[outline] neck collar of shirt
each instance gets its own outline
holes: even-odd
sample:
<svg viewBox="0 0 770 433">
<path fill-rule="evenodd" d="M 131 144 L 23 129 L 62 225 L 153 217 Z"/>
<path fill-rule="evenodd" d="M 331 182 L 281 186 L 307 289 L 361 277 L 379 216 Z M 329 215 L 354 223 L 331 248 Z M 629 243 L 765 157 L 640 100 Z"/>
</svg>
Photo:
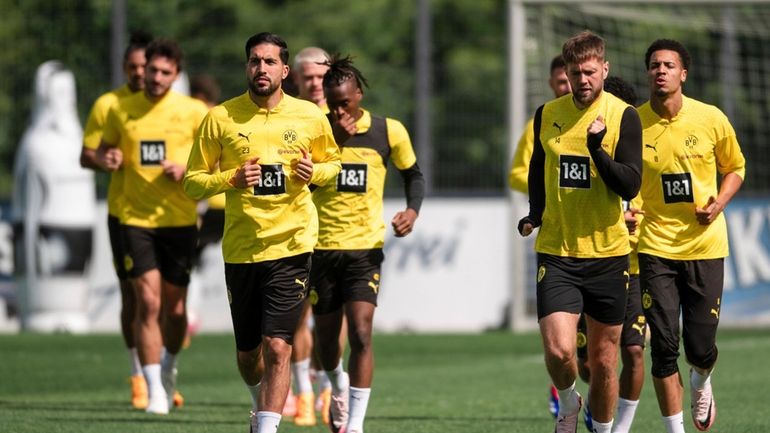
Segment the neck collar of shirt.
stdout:
<svg viewBox="0 0 770 433">
<path fill-rule="evenodd" d="M 153 107 L 158 106 L 165 103 L 173 98 L 172 96 L 177 93 L 173 90 L 169 89 L 163 96 L 156 100 L 151 99 L 144 90 L 142 91 L 143 99 L 146 101 L 148 105 Z"/>
<path fill-rule="evenodd" d="M 261 107 L 255 103 L 253 99 L 251 99 L 250 91 L 247 89 L 244 95 L 251 103 L 255 109 L 255 112 L 262 114 L 277 113 L 281 112 L 284 107 L 285 107 L 286 103 L 287 96 L 282 89 L 277 89 L 280 93 L 281 98 L 277 105 L 271 109 Z"/>
</svg>

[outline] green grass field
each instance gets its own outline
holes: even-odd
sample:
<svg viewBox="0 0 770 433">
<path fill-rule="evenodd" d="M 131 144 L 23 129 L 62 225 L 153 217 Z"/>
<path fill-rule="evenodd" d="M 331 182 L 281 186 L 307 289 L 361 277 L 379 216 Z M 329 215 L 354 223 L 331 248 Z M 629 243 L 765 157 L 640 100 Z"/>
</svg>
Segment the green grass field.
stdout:
<svg viewBox="0 0 770 433">
<path fill-rule="evenodd" d="M 52 432 L 247 432 L 250 400 L 238 376 L 234 361 L 234 342 L 230 335 L 198 335 L 180 357 L 179 388 L 186 398 L 185 406 L 167 416 L 153 416 L 130 409 L 128 401 L 127 360 L 119 335 L 78 336 L 21 334 L 0 336 L 0 433 Z M 554 427 L 546 403 L 548 381 L 542 359 L 538 334 L 512 335 L 504 332 L 475 335 L 376 335 L 375 340 L 377 359 L 374 388 L 365 426 L 368 433 L 420 432 L 425 433 L 551 432 Z M 719 335 L 720 359 L 713 379 L 719 414 L 713 432 L 746 433 L 770 433 L 770 419 L 765 392 L 770 381 L 770 333 L 766 330 L 722 330 Z M 652 387 L 648 379 L 633 428 L 638 433 L 663 431 Z M 327 432 L 324 426 L 298 428 L 285 418 L 279 431 L 314 433 Z M 687 432 L 696 431 L 685 411 Z M 587 387 L 580 383 L 579 388 L 583 393 Z"/>
</svg>

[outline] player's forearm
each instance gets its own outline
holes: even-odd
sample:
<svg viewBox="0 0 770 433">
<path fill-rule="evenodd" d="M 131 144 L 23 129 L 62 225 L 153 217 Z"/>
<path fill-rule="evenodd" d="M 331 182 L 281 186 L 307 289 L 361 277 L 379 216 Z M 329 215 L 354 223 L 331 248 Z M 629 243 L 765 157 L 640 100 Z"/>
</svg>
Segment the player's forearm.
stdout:
<svg viewBox="0 0 770 433">
<path fill-rule="evenodd" d="M 200 170 L 188 169 L 183 181 L 183 187 L 186 194 L 192 199 L 197 200 L 208 198 L 232 188 L 229 180 L 234 176 L 236 169 L 233 169 L 222 172 L 212 174 L 207 170 Z"/>
<path fill-rule="evenodd" d="M 84 147 L 81 150 L 80 159 L 80 163 L 81 167 L 90 169 L 95 170 L 104 170 L 98 163 L 96 152 L 96 150 Z"/>
<path fill-rule="evenodd" d="M 536 111 L 534 124 L 535 138 L 532 155 L 529 167 L 528 178 L 528 191 L 530 208 L 528 217 L 535 228 L 541 224 L 546 199 L 544 174 L 545 154 L 542 144 L 539 138 L 540 126 L 542 114 L 542 106 Z"/>
<path fill-rule="evenodd" d="M 315 185 L 322 186 L 335 178 L 341 169 L 341 162 L 337 156 L 337 159 L 324 162 L 316 163 L 313 166 L 313 173 L 310 182 Z"/>
<path fill-rule="evenodd" d="M 412 167 L 404 170 L 400 170 L 401 175 L 404 180 L 404 187 L 407 204 L 407 208 L 414 210 L 418 215 L 425 195 L 425 182 L 424 177 L 416 162 Z"/>
<path fill-rule="evenodd" d="M 625 200 L 632 200 L 638 193 L 641 186 L 642 155 L 641 157 L 642 141 L 641 125 L 638 115 L 634 109 L 629 107 L 624 113 L 621 123 L 619 139 L 615 151 L 615 159 L 611 158 L 603 149 L 600 144 L 596 146 L 588 146 L 593 161 L 601 178 L 610 189 Z"/>
<path fill-rule="evenodd" d="M 724 209 L 732 199 L 742 186 L 743 180 L 738 174 L 731 172 L 723 176 L 718 196 L 717 195 L 716 201 L 720 203 Z"/>
</svg>

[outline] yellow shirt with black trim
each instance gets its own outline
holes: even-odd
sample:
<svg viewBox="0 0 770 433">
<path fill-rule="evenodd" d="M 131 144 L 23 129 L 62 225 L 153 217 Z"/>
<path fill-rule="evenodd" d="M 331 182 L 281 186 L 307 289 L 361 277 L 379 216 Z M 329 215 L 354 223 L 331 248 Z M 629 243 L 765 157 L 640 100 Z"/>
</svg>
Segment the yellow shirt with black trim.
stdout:
<svg viewBox="0 0 770 433">
<path fill-rule="evenodd" d="M 94 103 L 89 114 L 84 131 L 83 147 L 93 150 L 97 150 L 101 142 L 104 127 L 109 110 L 119 99 L 136 93 L 131 90 L 127 83 L 126 84 L 100 96 Z M 122 206 L 121 197 L 122 192 L 123 172 L 120 170 L 110 173 L 110 179 L 107 196 L 108 213 L 113 216 L 118 217 Z"/>
<path fill-rule="evenodd" d="M 745 173 L 745 159 L 742 153 L 734 130 L 726 116 L 716 107 L 682 95 L 682 108 L 672 120 L 662 119 L 652 110 L 649 101 L 639 108 L 643 131 L 643 171 L 641 192 L 644 202 L 645 217 L 642 223 L 639 238 L 639 252 L 674 260 L 696 260 L 722 258 L 729 255 L 728 238 L 725 218 L 722 213 L 709 225 L 699 225 L 695 215 L 695 208 L 705 206 L 711 196 L 716 198 L 718 194 L 717 172 L 722 175 L 734 173 L 744 179 Z"/>
<path fill-rule="evenodd" d="M 171 90 L 157 102 L 150 101 L 142 92 L 120 99 L 109 112 L 104 130 L 103 141 L 109 145 L 119 146 L 123 153 L 123 186 L 122 191 L 123 205 L 118 216 L 122 224 L 146 228 L 177 227 L 195 225 L 197 220 L 196 203 L 185 194 L 181 182 L 174 182 L 164 174 L 161 162 L 165 160 L 185 165 L 201 121 L 208 110 L 205 104 L 200 101 L 175 92 Z"/>
<path fill-rule="evenodd" d="M 271 110 L 258 107 L 246 93 L 213 108 L 205 118 L 189 158 L 184 185 L 187 193 L 198 200 L 224 191 L 226 198 L 223 255 L 226 263 L 253 263 L 284 258 L 312 251 L 317 241 L 318 231 L 318 218 L 308 184 L 292 176 L 292 165 L 301 158 L 304 150 L 314 163 L 310 184 L 323 185 L 333 180 L 340 170 L 339 153 L 327 118 L 315 104 L 295 98 L 283 93 L 280 103 Z M 260 183 L 253 187 L 240 189 L 229 184 L 239 166 L 253 158 L 257 158 L 262 170 Z"/>
<path fill-rule="evenodd" d="M 523 132 L 517 144 L 514 154 L 509 175 L 509 186 L 514 190 L 527 194 L 528 192 L 528 182 L 529 166 L 534 146 L 534 117 L 526 123 Z"/>
<path fill-rule="evenodd" d="M 613 158 L 620 134 L 621 118 L 629 105 L 608 92 L 601 92 L 598 98 L 587 108 L 580 110 L 575 106 L 570 93 L 547 103 L 543 106 L 539 135 L 545 154 L 544 170 L 545 206 L 542 217 L 542 222 L 535 245 L 536 252 L 565 257 L 594 258 L 621 256 L 629 253 L 630 249 L 621 198 L 606 185 L 600 176 L 592 160 L 586 143 L 588 126 L 599 116 L 603 117 L 607 131 L 602 140 L 602 149 Z"/>
<path fill-rule="evenodd" d="M 392 161 L 397 169 L 404 170 L 413 166 L 416 162 L 416 157 L 407 131 L 403 124 L 395 119 L 374 117 L 366 110 L 362 110 L 363 114 L 356 122 L 357 133 L 340 146 L 342 168 L 336 180 L 313 190 L 313 200 L 318 210 L 319 222 L 319 236 L 316 250 L 355 250 L 380 248 L 384 245 L 385 227 L 383 216 L 383 193 L 388 160 Z"/>
</svg>

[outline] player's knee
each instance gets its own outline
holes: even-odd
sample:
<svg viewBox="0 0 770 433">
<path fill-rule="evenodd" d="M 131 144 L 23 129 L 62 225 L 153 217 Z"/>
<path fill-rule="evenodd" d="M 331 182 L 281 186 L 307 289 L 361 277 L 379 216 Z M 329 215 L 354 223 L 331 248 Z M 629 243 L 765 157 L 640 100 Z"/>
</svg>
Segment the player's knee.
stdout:
<svg viewBox="0 0 770 433">
<path fill-rule="evenodd" d="M 637 345 L 629 345 L 621 347 L 621 355 L 624 366 L 628 365 L 633 368 L 642 368 L 644 361 L 644 347 Z"/>
<path fill-rule="evenodd" d="M 677 356 L 668 355 L 666 356 L 662 356 L 653 354 L 652 359 L 651 373 L 653 377 L 660 378 L 664 378 L 669 376 L 678 372 Z"/>
<path fill-rule="evenodd" d="M 145 320 L 157 318 L 160 314 L 161 308 L 161 301 L 159 297 L 153 296 L 142 296 L 140 300 L 137 305 L 136 313 L 141 320 Z"/>
<path fill-rule="evenodd" d="M 695 342 L 691 344 L 685 343 L 685 352 L 688 363 L 696 367 L 706 370 L 711 369 L 716 362 L 718 353 L 717 347 L 714 345 L 706 344 L 706 342 L 700 343 Z"/>
<path fill-rule="evenodd" d="M 237 361 L 239 366 L 250 367 L 254 367 L 258 364 L 260 356 L 259 352 L 259 348 L 253 350 L 245 351 L 237 350 Z"/>
<path fill-rule="evenodd" d="M 553 345 L 553 346 L 546 347 L 545 354 L 546 362 L 550 364 L 558 364 L 565 365 L 573 361 L 574 354 L 568 348 L 560 346 Z"/>
<path fill-rule="evenodd" d="M 371 348 L 372 334 L 372 330 L 371 323 L 357 323 L 351 327 L 350 325 L 349 340 L 351 350 L 360 351 L 368 350 Z"/>
<path fill-rule="evenodd" d="M 279 337 L 265 337 L 264 343 L 267 350 L 265 363 L 276 364 L 288 363 L 292 350 L 292 346 L 283 339 Z"/>
</svg>

